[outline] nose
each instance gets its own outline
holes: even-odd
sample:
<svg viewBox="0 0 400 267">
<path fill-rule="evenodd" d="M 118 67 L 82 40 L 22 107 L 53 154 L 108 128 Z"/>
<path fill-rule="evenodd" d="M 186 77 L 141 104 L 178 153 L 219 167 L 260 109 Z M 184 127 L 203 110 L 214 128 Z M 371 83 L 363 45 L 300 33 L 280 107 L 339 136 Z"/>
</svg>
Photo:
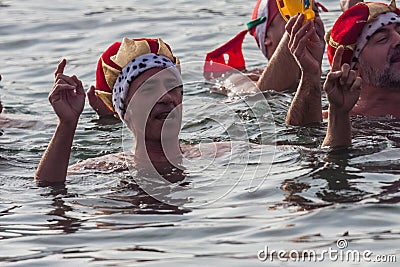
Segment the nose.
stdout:
<svg viewBox="0 0 400 267">
<path fill-rule="evenodd" d="M 161 95 L 158 101 L 160 103 L 166 104 L 173 103 L 173 91 L 175 90 L 169 90 L 163 86 L 163 87 L 161 91 Z"/>
<path fill-rule="evenodd" d="M 393 46 L 396 47 L 400 45 L 400 33 L 396 31 L 394 31 L 394 39 Z"/>
</svg>

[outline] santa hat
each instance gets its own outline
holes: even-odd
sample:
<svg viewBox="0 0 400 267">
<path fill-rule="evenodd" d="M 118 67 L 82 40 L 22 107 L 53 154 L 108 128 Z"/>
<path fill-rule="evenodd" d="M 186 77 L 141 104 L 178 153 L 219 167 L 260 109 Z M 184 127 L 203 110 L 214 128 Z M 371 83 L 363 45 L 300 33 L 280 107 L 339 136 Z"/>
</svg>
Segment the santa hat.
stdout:
<svg viewBox="0 0 400 267">
<path fill-rule="evenodd" d="M 347 63 L 353 68 L 358 59 L 361 52 L 370 38 L 379 28 L 392 23 L 400 23 L 400 10 L 396 7 L 395 0 L 391 1 L 390 5 L 374 2 L 358 3 L 344 12 L 342 14 L 337 20 L 330 31 L 327 32 L 325 39 L 328 44 L 327 51 L 329 63 L 332 65 L 334 55 L 338 47 L 342 45 L 345 49 L 342 58 L 342 64 Z"/>
<path fill-rule="evenodd" d="M 105 104 L 109 110 L 117 114 L 121 119 L 124 116 L 127 103 L 125 103 L 126 98 L 131 82 L 138 76 L 145 71 L 154 67 L 171 68 L 175 74 L 180 76 L 179 59 L 173 55 L 170 46 L 159 39 L 149 39 L 147 38 L 133 39 L 124 38 L 122 42 L 117 42 L 108 47 L 99 59 L 96 72 L 96 88 L 95 93 Z"/>
</svg>

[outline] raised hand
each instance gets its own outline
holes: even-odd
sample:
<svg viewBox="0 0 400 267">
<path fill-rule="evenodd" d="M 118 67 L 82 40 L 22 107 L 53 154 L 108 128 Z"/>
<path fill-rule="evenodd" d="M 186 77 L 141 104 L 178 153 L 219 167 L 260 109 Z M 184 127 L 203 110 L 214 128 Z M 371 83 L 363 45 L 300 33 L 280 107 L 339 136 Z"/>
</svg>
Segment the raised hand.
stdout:
<svg viewBox="0 0 400 267">
<path fill-rule="evenodd" d="M 48 98 L 54 110 L 59 118 L 60 122 L 71 122 L 75 123 L 78 121 L 79 117 L 83 110 L 85 102 L 85 92 L 83 88 L 82 83 L 75 75 L 71 76 L 64 75 L 64 69 L 66 65 L 66 61 L 64 58 L 59 64 L 55 72 L 55 81 L 52 89 L 50 93 Z"/>
<path fill-rule="evenodd" d="M 88 99 L 90 105 L 100 117 L 107 116 L 113 116 L 114 114 L 113 112 L 109 110 L 102 100 L 96 95 L 94 86 L 92 86 L 88 89 L 87 93 Z"/>
<path fill-rule="evenodd" d="M 346 63 L 341 66 L 342 56 L 344 51 L 344 47 L 340 46 L 337 50 L 334 56 L 333 60 L 332 69 L 330 73 L 328 74 L 323 88 L 327 95 L 328 100 L 330 104 L 330 109 L 334 109 L 336 111 L 340 111 L 344 113 L 349 113 L 354 106 L 357 102 L 359 98 L 361 89 L 361 78 L 357 76 L 355 70 L 350 70 L 350 66 Z"/>
<path fill-rule="evenodd" d="M 290 36 L 288 47 L 298 64 L 301 70 L 306 73 L 316 74 L 320 74 L 323 54 L 325 45 L 323 38 L 324 31 L 322 22 L 318 16 L 314 21 L 307 20 L 303 25 L 304 19 L 304 14 L 300 14 L 291 18 L 286 25 L 285 28 Z M 317 33 L 316 27 L 319 29 Z"/>
<path fill-rule="evenodd" d="M 85 92 L 81 82 L 75 75 L 71 76 L 64 75 L 64 69 L 67 61 L 64 58 L 59 64 L 55 73 L 55 81 L 52 90 L 49 94 L 49 100 L 54 110 L 59 118 L 59 122 L 52 138 L 38 166 L 35 176 L 35 180 L 42 182 L 59 183 L 65 181 L 66 177 L 68 164 L 73 140 L 79 117 L 84 107 L 85 101 Z"/>
</svg>

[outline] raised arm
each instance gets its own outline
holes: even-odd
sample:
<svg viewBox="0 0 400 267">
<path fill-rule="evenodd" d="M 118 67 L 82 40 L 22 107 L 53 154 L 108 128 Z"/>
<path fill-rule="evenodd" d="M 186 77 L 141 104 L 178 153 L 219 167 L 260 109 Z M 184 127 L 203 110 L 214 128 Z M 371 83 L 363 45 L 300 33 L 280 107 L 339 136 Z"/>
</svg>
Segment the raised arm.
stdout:
<svg viewBox="0 0 400 267">
<path fill-rule="evenodd" d="M 55 81 L 52 89 L 49 95 L 49 100 L 59 120 L 57 127 L 53 136 L 39 164 L 34 178 L 39 182 L 59 183 L 65 181 L 72 143 L 79 117 L 83 110 L 85 99 L 85 92 L 81 82 L 75 75 L 69 76 L 63 74 L 66 63 L 64 58 L 59 64 L 55 73 Z"/>
<path fill-rule="evenodd" d="M 243 94 L 251 94 L 259 92 L 259 90 L 264 91 L 270 90 L 279 91 L 284 91 L 289 90 L 293 91 L 297 84 L 299 76 L 300 70 L 297 63 L 288 49 L 289 36 L 286 32 L 282 38 L 267 65 L 263 70 L 253 70 L 249 73 L 242 74 L 234 73 L 228 77 L 224 82 L 230 86 L 223 86 L 225 85 L 210 88 L 210 92 L 233 96 Z M 256 82 L 257 87 L 255 87 L 253 81 Z"/>
<path fill-rule="evenodd" d="M 286 30 L 290 35 L 290 39 L 288 45 L 290 51 L 295 59 L 301 70 L 301 79 L 299 84 L 297 90 L 287 114 L 286 121 L 288 125 L 302 126 L 314 123 L 318 123 L 322 121 L 321 90 L 321 67 L 325 44 L 323 40 L 324 31 L 322 22 L 320 18 L 316 16 L 315 21 L 308 21 L 303 24 L 305 15 L 301 14 L 293 17 L 289 20 L 286 26 Z"/>
<path fill-rule="evenodd" d="M 351 146 L 351 129 L 350 112 L 358 100 L 361 89 L 361 78 L 357 76 L 355 70 L 350 70 L 350 66 L 346 63 L 340 66 L 344 49 L 341 45 L 337 50 L 334 56 L 331 71 L 328 75 L 324 85 L 324 89 L 327 95 L 329 103 L 328 126 L 326 135 L 322 146 L 332 147 Z"/>
<path fill-rule="evenodd" d="M 257 82 L 257 85 L 260 90 L 263 91 L 271 90 L 280 91 L 290 90 L 295 88 L 299 77 L 300 70 L 295 60 L 290 52 L 288 48 L 289 35 L 285 32 L 281 40 L 263 72 Z"/>
</svg>

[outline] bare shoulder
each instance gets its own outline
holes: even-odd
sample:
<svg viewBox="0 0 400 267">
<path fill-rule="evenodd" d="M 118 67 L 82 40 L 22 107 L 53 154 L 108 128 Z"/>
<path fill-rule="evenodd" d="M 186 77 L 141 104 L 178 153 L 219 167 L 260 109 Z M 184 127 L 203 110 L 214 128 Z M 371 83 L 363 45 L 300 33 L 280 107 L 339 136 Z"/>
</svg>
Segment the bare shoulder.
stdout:
<svg viewBox="0 0 400 267">
<path fill-rule="evenodd" d="M 193 158 L 214 158 L 219 157 L 233 153 L 238 153 L 246 151 L 253 148 L 257 145 L 246 142 L 234 141 L 236 142 L 215 142 L 195 144 L 182 144 L 181 147 L 182 152 L 185 157 L 190 159 Z"/>
<path fill-rule="evenodd" d="M 73 165 L 68 168 L 68 174 L 72 174 L 76 172 L 87 170 L 94 170 L 102 172 L 118 171 L 122 171 L 128 168 L 127 160 L 132 156 L 124 152 L 120 152 L 122 153 L 110 154 L 99 157 L 87 159 Z"/>
<path fill-rule="evenodd" d="M 251 72 L 247 73 L 243 73 L 235 72 L 227 77 L 227 78 L 209 90 L 213 93 L 221 94 L 229 96 L 242 95 L 253 94 L 259 91 L 256 85 L 256 83 L 260 76 L 259 74 Z"/>
</svg>

